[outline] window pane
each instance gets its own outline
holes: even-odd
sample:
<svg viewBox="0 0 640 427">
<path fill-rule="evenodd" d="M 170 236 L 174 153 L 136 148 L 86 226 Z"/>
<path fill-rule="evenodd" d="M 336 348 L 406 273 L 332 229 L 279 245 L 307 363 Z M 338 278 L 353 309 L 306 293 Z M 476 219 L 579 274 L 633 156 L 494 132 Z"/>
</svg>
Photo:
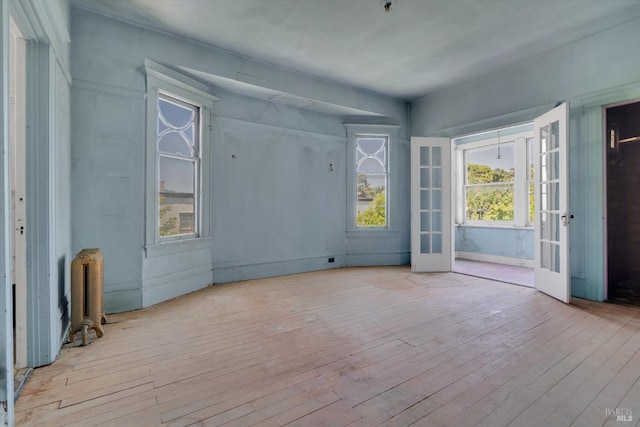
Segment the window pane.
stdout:
<svg viewBox="0 0 640 427">
<path fill-rule="evenodd" d="M 441 147 L 433 147 L 432 150 L 432 155 L 433 157 L 432 162 L 432 166 L 441 166 Z"/>
<path fill-rule="evenodd" d="M 560 246 L 556 244 L 552 244 L 550 248 L 551 248 L 551 255 L 550 264 L 551 262 L 550 270 L 555 272 L 558 273 L 560 272 Z"/>
<path fill-rule="evenodd" d="M 368 172 L 385 173 L 385 167 L 383 163 L 379 159 L 373 158 L 365 158 L 360 164 L 358 168 L 358 172 Z"/>
<path fill-rule="evenodd" d="M 540 140 L 540 153 L 545 152 L 549 150 L 548 142 L 547 137 L 548 139 L 548 126 L 544 126 L 540 128 L 539 142 Z"/>
<path fill-rule="evenodd" d="M 438 168 L 434 167 L 433 169 L 432 167 L 432 187 L 435 188 L 441 188 L 442 186 L 442 181 L 441 177 L 442 169 L 438 167 Z"/>
<path fill-rule="evenodd" d="M 192 151 L 193 148 L 189 141 L 182 135 L 179 133 L 170 131 L 159 138 L 159 144 L 158 148 L 161 152 L 169 154 L 179 155 L 187 157 L 190 157 L 194 155 Z"/>
<path fill-rule="evenodd" d="M 442 208 L 442 190 L 433 190 L 432 193 L 433 194 L 432 199 L 432 205 L 434 210 L 441 210 Z"/>
<path fill-rule="evenodd" d="M 188 230 L 182 231 L 181 226 L 186 223 L 180 220 L 181 215 L 190 215 L 193 219 L 195 210 L 195 188 L 196 166 L 195 161 L 172 158 L 160 156 L 159 161 L 159 233 L 161 237 L 192 233 L 195 232 L 194 221 Z"/>
<path fill-rule="evenodd" d="M 513 220 L 514 216 L 514 192 L 512 184 L 497 185 L 475 186 L 466 188 L 466 209 L 467 219 L 474 220 L 507 221 Z"/>
<path fill-rule="evenodd" d="M 387 226 L 386 215 L 387 208 L 386 199 L 387 177 L 387 136 L 357 136 L 356 141 L 356 161 L 357 183 L 357 204 L 356 225 L 368 227 L 383 227 Z"/>
<path fill-rule="evenodd" d="M 545 269 L 549 269 L 550 265 L 550 243 L 546 242 L 542 242 L 540 243 L 541 247 L 540 266 Z"/>
<path fill-rule="evenodd" d="M 510 182 L 514 182 L 514 150 L 513 143 L 506 143 L 485 148 L 466 151 L 466 184 L 472 184 Z"/>
<path fill-rule="evenodd" d="M 358 137 L 357 140 L 357 144 L 359 149 L 363 154 L 368 155 L 373 155 L 384 158 L 384 150 L 386 139 L 384 138 L 378 138 Z"/>
<path fill-rule="evenodd" d="M 357 164 L 357 172 L 386 172 L 386 138 L 362 137 L 356 138 Z"/>
<path fill-rule="evenodd" d="M 159 111 L 159 119 L 169 127 L 177 129 L 183 129 L 188 127 L 194 121 L 197 107 L 185 104 L 168 96 L 161 95 L 158 101 Z"/>
<path fill-rule="evenodd" d="M 380 174 L 373 174 L 359 173 L 357 176 L 357 226 L 386 226 L 386 175 Z"/>
<path fill-rule="evenodd" d="M 430 194 L 429 190 L 421 190 L 420 193 L 420 209 L 429 209 L 430 206 L 429 199 Z"/>
<path fill-rule="evenodd" d="M 545 211 L 549 210 L 548 198 L 549 192 L 549 184 L 540 184 L 540 200 L 539 198 L 540 206 L 540 211 Z"/>
<path fill-rule="evenodd" d="M 559 147 L 559 123 L 558 121 L 554 121 L 551 125 L 551 149 L 555 149 Z"/>
<path fill-rule="evenodd" d="M 433 235 L 432 233 L 432 253 L 442 253 L 442 234 L 438 233 L 434 233 Z"/>
<path fill-rule="evenodd" d="M 432 212 L 432 222 L 431 227 L 432 231 L 441 232 L 442 230 L 442 212 Z"/>
<path fill-rule="evenodd" d="M 560 219 L 561 215 L 559 213 L 558 213 L 551 214 L 552 221 L 551 224 L 551 228 L 550 239 L 556 242 L 560 242 Z"/>
<path fill-rule="evenodd" d="M 429 166 L 429 147 L 420 147 L 420 166 Z"/>
<path fill-rule="evenodd" d="M 421 234 L 420 237 L 420 253 L 425 254 L 429 254 L 430 252 L 430 234 Z"/>
<path fill-rule="evenodd" d="M 428 212 L 421 212 L 420 215 L 420 231 L 430 231 L 430 213 Z"/>
<path fill-rule="evenodd" d="M 540 216 L 540 239 L 548 241 L 549 240 L 550 240 L 551 235 L 550 226 L 550 222 L 551 214 L 547 213 L 541 213 Z"/>
<path fill-rule="evenodd" d="M 199 124 L 199 107 L 182 102 L 167 95 L 161 94 L 158 100 L 158 149 L 167 153 L 198 157 L 198 141 L 197 132 Z"/>
<path fill-rule="evenodd" d="M 549 155 L 549 163 L 550 179 L 552 180 L 556 180 L 560 178 L 559 169 L 560 164 L 559 157 L 560 154 L 559 151 L 555 151 Z"/>
<path fill-rule="evenodd" d="M 430 168 L 421 168 L 420 171 L 420 187 L 423 188 L 429 188 L 430 186 L 430 181 L 429 176 L 430 172 Z"/>
</svg>

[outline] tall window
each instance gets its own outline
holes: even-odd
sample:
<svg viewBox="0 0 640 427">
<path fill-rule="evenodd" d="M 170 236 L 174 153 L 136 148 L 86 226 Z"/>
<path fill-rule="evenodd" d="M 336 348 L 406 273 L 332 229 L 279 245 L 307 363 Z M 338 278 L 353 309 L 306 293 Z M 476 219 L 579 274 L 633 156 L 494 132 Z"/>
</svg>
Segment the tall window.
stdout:
<svg viewBox="0 0 640 427">
<path fill-rule="evenodd" d="M 157 119 L 158 187 L 158 198 L 159 202 L 158 211 L 158 231 L 161 238 L 173 236 L 188 235 L 197 235 L 199 197 L 200 141 L 200 107 L 161 92 L 158 98 Z M 190 221 L 184 219 L 190 217 Z"/>
<path fill-rule="evenodd" d="M 357 135 L 356 140 L 356 165 L 357 187 L 357 214 L 356 225 L 360 227 L 387 227 L 387 202 L 388 172 L 387 163 L 388 137 L 375 135 Z"/>
<path fill-rule="evenodd" d="M 501 221 L 512 221 L 514 217 L 514 192 L 515 170 L 514 148 L 513 143 L 507 143 L 466 150 L 465 155 L 465 168 L 466 174 L 465 178 L 466 218 L 470 220 Z"/>
<path fill-rule="evenodd" d="M 456 155 L 456 224 L 475 224 L 489 226 L 514 226 L 518 227 L 533 226 L 534 218 L 534 186 L 533 181 L 534 141 L 531 123 L 511 128 L 502 129 L 482 134 L 471 135 L 454 140 Z"/>
<path fill-rule="evenodd" d="M 147 256 L 166 255 L 185 248 L 206 245 L 210 236 L 210 213 L 205 210 L 210 203 L 209 178 L 210 174 L 211 114 L 215 97 L 210 94 L 207 86 L 162 65 L 146 59 L 144 69 L 147 76 L 147 120 L 146 181 L 145 250 Z"/>
</svg>

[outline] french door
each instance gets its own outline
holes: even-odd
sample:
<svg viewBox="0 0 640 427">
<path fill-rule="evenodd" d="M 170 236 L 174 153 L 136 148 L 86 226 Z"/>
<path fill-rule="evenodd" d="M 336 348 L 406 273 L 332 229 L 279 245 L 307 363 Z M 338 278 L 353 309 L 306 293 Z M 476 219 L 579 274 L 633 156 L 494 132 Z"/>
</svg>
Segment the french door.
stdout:
<svg viewBox="0 0 640 427">
<path fill-rule="evenodd" d="M 536 147 L 534 163 L 535 173 L 535 204 L 536 208 L 535 227 L 535 285 L 537 289 L 555 298 L 568 303 L 570 299 L 570 287 L 568 227 L 571 216 L 568 211 L 568 159 L 567 155 L 568 135 L 568 104 L 563 104 L 535 119 L 534 124 Z"/>
<path fill-rule="evenodd" d="M 568 227 L 571 216 L 568 211 L 568 105 L 564 103 L 534 120 L 535 146 L 534 166 L 535 222 L 535 280 L 535 285 L 538 290 L 564 302 L 570 302 L 570 292 Z M 413 137 L 411 143 L 411 256 L 412 272 L 450 271 L 453 263 L 452 239 L 451 182 L 450 139 Z"/>
<path fill-rule="evenodd" d="M 451 174 L 451 163 L 450 158 L 451 148 L 449 138 L 435 138 L 413 137 L 411 141 L 411 258 L 412 272 L 423 272 L 451 271 L 453 255 L 452 249 Z"/>
</svg>

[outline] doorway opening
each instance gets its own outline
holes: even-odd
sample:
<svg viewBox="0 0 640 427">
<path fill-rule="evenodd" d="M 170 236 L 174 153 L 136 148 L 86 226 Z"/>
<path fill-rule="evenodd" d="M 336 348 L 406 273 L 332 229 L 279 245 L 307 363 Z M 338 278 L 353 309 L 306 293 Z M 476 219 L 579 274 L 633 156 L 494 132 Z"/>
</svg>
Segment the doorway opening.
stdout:
<svg viewBox="0 0 640 427">
<path fill-rule="evenodd" d="M 454 187 L 453 234 L 455 243 L 453 271 L 459 273 L 526 286 L 534 287 L 534 194 L 533 189 L 534 145 L 533 122 L 457 137 L 451 141 L 454 161 L 452 166 Z"/>
<path fill-rule="evenodd" d="M 640 265 L 637 261 L 640 255 L 640 195 L 638 188 L 640 184 L 640 102 L 636 101 L 622 105 L 612 106 L 605 109 L 606 131 L 606 178 L 607 258 L 607 301 L 616 303 L 640 306 Z"/>
</svg>

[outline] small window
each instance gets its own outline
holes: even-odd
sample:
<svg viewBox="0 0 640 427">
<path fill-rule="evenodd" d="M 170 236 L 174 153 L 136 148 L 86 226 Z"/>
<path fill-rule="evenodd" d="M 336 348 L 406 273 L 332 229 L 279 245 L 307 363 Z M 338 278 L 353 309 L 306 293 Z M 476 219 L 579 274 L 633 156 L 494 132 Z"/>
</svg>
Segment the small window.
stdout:
<svg viewBox="0 0 640 427">
<path fill-rule="evenodd" d="M 361 227 L 387 227 L 387 195 L 388 179 L 387 162 L 388 136 L 360 135 L 356 137 L 356 150 L 357 200 L 357 213 L 356 226 Z"/>
<path fill-rule="evenodd" d="M 194 219 L 199 203 L 198 197 L 200 154 L 199 127 L 200 107 L 175 98 L 165 93 L 160 93 L 158 98 L 157 119 L 157 138 L 159 197 L 159 214 L 158 231 L 161 238 L 176 236 L 197 234 L 197 223 Z M 191 218 L 189 227 L 183 219 L 188 216 Z"/>
<path fill-rule="evenodd" d="M 514 197 L 515 163 L 514 147 L 513 143 L 506 143 L 466 151 L 465 166 L 466 174 L 465 181 L 466 219 L 471 220 L 498 221 L 514 221 Z"/>
</svg>

